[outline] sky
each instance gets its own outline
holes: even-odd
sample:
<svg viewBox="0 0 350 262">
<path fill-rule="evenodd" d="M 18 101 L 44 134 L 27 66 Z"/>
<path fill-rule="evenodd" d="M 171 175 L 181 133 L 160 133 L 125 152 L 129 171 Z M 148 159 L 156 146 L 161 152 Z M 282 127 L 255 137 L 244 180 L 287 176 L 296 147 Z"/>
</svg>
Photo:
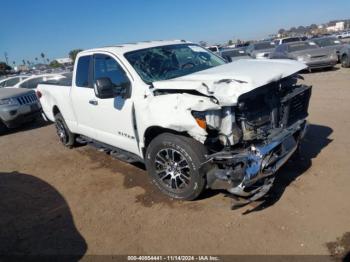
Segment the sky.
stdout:
<svg viewBox="0 0 350 262">
<path fill-rule="evenodd" d="M 312 0 L 219 0 L 101 0 L 13 0 L 9 1 L 0 0 L 0 9 L 2 23 L 0 30 L 0 61 L 5 61 L 4 53 L 7 53 L 10 64 L 15 60 L 18 65 L 23 59 L 33 61 L 42 52 L 50 59 L 67 57 L 70 50 L 78 48 L 85 49 L 131 42 L 149 40 L 156 40 L 183 39 L 195 42 L 203 40 L 209 43 L 221 43 L 238 38 L 244 40 L 264 38 L 270 34 L 275 33 L 281 28 L 287 29 L 294 26 L 324 23 L 334 19 L 345 19 L 350 18 L 350 0 L 334 0 L 330 1 Z"/>
</svg>

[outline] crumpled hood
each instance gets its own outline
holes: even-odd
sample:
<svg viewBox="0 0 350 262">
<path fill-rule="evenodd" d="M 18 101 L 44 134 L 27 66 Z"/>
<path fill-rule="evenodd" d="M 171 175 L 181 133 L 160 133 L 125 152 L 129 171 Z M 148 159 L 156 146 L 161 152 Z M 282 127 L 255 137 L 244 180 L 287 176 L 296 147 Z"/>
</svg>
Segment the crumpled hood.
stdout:
<svg viewBox="0 0 350 262">
<path fill-rule="evenodd" d="M 194 90 L 208 96 L 213 96 L 219 101 L 220 105 L 227 106 L 236 104 L 239 96 L 250 91 L 267 84 L 276 81 L 294 74 L 308 67 L 303 63 L 291 60 L 262 60 L 248 59 L 246 60 L 240 60 L 236 61 L 184 76 L 167 80 L 153 82 L 154 90 L 180 90 Z"/>
</svg>

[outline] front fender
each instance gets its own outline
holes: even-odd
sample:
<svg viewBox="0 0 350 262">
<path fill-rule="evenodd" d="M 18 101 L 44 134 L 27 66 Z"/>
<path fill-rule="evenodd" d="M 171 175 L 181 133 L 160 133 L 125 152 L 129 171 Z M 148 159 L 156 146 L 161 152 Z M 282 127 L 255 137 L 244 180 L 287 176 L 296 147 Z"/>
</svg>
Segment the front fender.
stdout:
<svg viewBox="0 0 350 262">
<path fill-rule="evenodd" d="M 190 111 L 194 111 L 218 110 L 222 108 L 212 101 L 209 97 L 199 96 L 183 93 L 185 94 L 167 94 L 155 96 L 150 96 L 135 105 L 136 117 L 137 120 L 139 133 L 143 136 L 148 127 L 153 126 L 157 126 L 179 132 L 187 132 L 192 137 L 202 143 L 206 140 L 207 133 L 203 128 L 199 127 L 196 121 Z"/>
</svg>

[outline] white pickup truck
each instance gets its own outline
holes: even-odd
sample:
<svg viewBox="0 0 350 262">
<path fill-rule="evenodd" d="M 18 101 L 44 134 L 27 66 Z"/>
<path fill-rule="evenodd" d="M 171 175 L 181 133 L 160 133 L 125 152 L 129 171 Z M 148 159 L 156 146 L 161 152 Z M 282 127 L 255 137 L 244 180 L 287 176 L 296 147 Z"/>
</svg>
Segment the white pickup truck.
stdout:
<svg viewBox="0 0 350 262">
<path fill-rule="evenodd" d="M 311 95 L 311 87 L 299 83 L 298 72 L 306 68 L 304 64 L 289 60 L 241 60 L 229 63 L 204 48 L 188 41 L 153 41 L 127 44 L 82 51 L 77 55 L 71 85 L 39 84 L 38 95 L 47 118 L 55 122 L 59 138 L 64 145 L 72 147 L 76 141 L 96 144 L 111 154 L 127 161 L 143 161 L 154 184 L 164 193 L 173 198 L 189 200 L 196 199 L 205 188 L 221 188 L 252 201 L 264 195 L 271 187 L 277 171 L 291 156 L 296 150 L 306 131 L 309 99 Z"/>
</svg>

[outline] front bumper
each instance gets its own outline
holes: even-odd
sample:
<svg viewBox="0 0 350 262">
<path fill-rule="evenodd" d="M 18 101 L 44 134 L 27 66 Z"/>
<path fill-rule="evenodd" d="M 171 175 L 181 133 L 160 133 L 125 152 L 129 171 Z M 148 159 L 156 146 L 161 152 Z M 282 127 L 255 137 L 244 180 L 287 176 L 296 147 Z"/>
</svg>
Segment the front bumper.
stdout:
<svg viewBox="0 0 350 262">
<path fill-rule="evenodd" d="M 214 167 L 207 172 L 207 179 L 209 187 L 217 189 L 225 189 L 233 194 L 245 197 L 255 194 L 263 189 L 267 192 L 273 184 L 271 183 L 255 186 L 269 177 L 273 177 L 276 172 L 282 167 L 298 148 L 300 139 L 304 137 L 307 128 L 307 124 L 306 120 L 299 120 L 291 126 L 268 138 L 266 143 L 257 145 L 252 145 L 248 148 L 240 152 L 234 151 L 222 151 L 208 156 L 207 163 L 212 163 Z"/>
<path fill-rule="evenodd" d="M 30 121 L 36 118 L 40 117 L 42 109 L 40 104 L 41 103 L 38 102 L 34 103 L 17 106 L 11 106 L 4 108 L 2 108 L 0 114 L 2 121 L 8 128 L 12 128 L 18 126 L 23 123 L 26 122 Z"/>
<path fill-rule="evenodd" d="M 332 67 L 336 65 L 338 61 L 336 60 L 338 59 L 325 59 L 321 60 L 311 61 L 306 63 L 310 70 L 311 69 L 319 69 L 323 68 Z"/>
</svg>

